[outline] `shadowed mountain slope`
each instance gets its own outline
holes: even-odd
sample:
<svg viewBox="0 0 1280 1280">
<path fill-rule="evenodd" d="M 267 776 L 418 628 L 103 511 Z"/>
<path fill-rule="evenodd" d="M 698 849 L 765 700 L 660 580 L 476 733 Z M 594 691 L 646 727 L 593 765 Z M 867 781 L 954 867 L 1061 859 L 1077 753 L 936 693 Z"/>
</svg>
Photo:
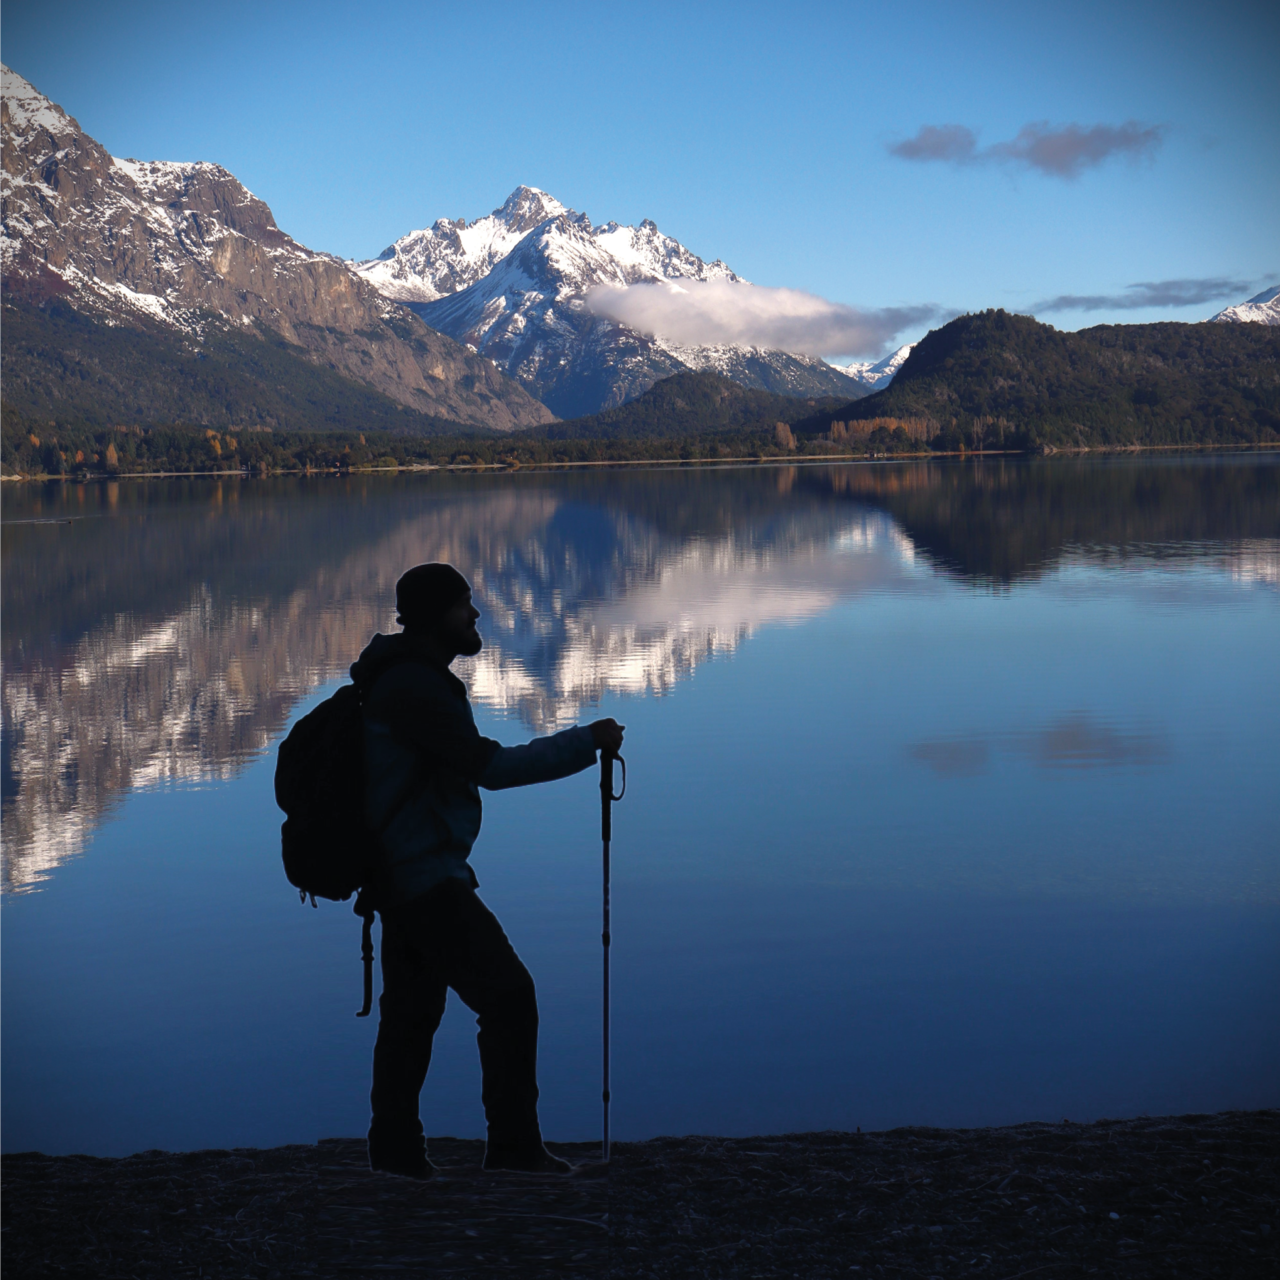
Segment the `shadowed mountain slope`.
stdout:
<svg viewBox="0 0 1280 1280">
<path fill-rule="evenodd" d="M 390 397 L 307 359 L 297 347 L 263 324 L 240 330 L 210 326 L 199 344 L 187 343 L 168 326 L 143 316 L 131 324 L 112 324 L 57 297 L 40 307 L 6 292 L 3 313 L 4 426 L 48 436 L 51 423 L 101 430 L 116 424 L 181 424 L 223 430 L 394 432 L 429 435 L 465 429 L 459 424 L 409 408 Z"/>
</svg>

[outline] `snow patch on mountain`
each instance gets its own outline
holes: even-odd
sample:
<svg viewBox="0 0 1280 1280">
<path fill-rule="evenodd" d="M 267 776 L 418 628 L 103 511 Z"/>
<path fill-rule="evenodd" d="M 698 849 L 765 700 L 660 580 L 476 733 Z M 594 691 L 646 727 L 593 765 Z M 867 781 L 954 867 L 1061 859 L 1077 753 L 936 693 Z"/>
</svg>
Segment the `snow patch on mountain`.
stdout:
<svg viewBox="0 0 1280 1280">
<path fill-rule="evenodd" d="M 887 386 L 907 359 L 916 344 L 904 344 L 888 356 L 876 362 L 857 362 L 842 366 L 837 365 L 833 367 L 870 391 L 878 391 Z"/>
<path fill-rule="evenodd" d="M 826 394 L 848 394 L 848 389 L 831 382 L 830 373 L 843 374 L 844 370 L 817 357 L 796 353 L 785 353 L 762 347 L 731 344 L 688 346 L 669 343 L 656 336 L 653 340 L 655 349 L 665 351 L 688 368 L 698 372 L 712 372 L 747 386 L 762 385 L 761 376 L 765 367 L 774 366 L 779 357 L 784 357 L 791 372 L 802 377 L 806 375 L 824 388 Z M 778 385 L 763 385 L 763 389 L 778 390 L 783 394 L 789 394 Z M 751 376 L 754 368 L 757 376 Z"/>
<path fill-rule="evenodd" d="M 1212 317 L 1210 322 L 1237 323 L 1259 323 L 1269 325 L 1280 325 L 1280 286 L 1273 286 L 1263 291 L 1241 304 L 1226 308 Z"/>
</svg>

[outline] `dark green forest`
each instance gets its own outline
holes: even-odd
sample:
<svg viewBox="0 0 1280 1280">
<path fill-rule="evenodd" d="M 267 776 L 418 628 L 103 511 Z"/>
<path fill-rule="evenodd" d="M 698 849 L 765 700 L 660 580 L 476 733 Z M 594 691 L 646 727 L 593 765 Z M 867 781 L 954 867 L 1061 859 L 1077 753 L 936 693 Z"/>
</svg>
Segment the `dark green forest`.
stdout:
<svg viewBox="0 0 1280 1280">
<path fill-rule="evenodd" d="M 600 439 L 554 440 L 533 432 L 511 437 L 442 436 L 421 437 L 384 433 L 328 432 L 222 432 L 181 427 L 87 428 L 44 428 L 5 409 L 3 420 L 3 469 L 5 474 L 62 476 L 121 475 L 161 472 L 214 472 L 237 471 L 265 474 L 280 471 L 322 471 L 421 466 L 490 466 L 513 467 L 532 465 L 789 457 L 807 450 L 780 447 L 774 429 L 619 441 Z"/>
<path fill-rule="evenodd" d="M 734 457 L 775 457 L 824 448 L 819 442 L 796 441 L 787 424 L 841 404 L 838 400 L 802 400 L 741 387 L 712 373 L 687 373 L 662 381 L 635 401 L 600 415 L 502 437 L 474 434 L 455 424 L 446 435 L 437 420 L 431 420 L 431 433 L 379 430 L 375 418 L 368 429 L 333 428 L 326 431 L 171 425 L 106 426 L 84 421 L 41 420 L 18 410 L 6 395 L 3 415 L 3 467 L 8 474 L 125 474 L 142 472 L 324 470 L 423 465 L 527 465 L 664 459 L 701 460 Z"/>
<path fill-rule="evenodd" d="M 1075 332 L 1062 332 L 1028 317 L 996 310 L 963 316 L 932 332 L 919 343 L 888 388 L 846 405 L 829 419 L 819 414 L 797 426 L 814 434 L 841 420 L 852 435 L 854 424 L 872 419 L 916 419 L 929 423 L 931 448 L 942 450 L 1084 448 L 1141 446 L 1257 444 L 1280 441 L 1280 329 L 1257 324 L 1165 324 L 1099 326 Z"/>
</svg>

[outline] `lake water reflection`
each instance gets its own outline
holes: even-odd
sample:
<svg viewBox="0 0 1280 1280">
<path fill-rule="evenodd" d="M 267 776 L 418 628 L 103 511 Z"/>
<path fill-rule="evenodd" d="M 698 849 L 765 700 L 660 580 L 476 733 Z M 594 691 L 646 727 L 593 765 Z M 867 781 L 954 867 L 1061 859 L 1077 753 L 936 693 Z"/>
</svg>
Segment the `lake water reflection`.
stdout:
<svg viewBox="0 0 1280 1280">
<path fill-rule="evenodd" d="M 509 742 L 604 713 L 627 722 L 631 791 L 615 815 L 615 1123 L 618 1136 L 1054 1119 L 1276 1105 L 1280 1063 L 1280 716 L 1280 468 L 1275 457 L 874 465 L 6 486 L 3 548 L 4 1148 L 115 1154 L 149 1147 L 260 1145 L 363 1132 L 372 1028 L 351 1017 L 359 997 L 358 925 L 341 905 L 303 911 L 279 871 L 270 750 L 290 721 L 327 692 L 374 630 L 393 628 L 393 583 L 407 565 L 449 558 L 474 581 L 487 649 L 464 669 L 483 730 Z M 598 1113 L 598 829 L 593 777 L 490 797 L 474 863 L 490 900 L 540 982 L 544 1127 L 556 1138 L 592 1137 Z M 481 1133 L 471 1019 L 453 1004 L 423 1103 L 428 1132 Z"/>
</svg>

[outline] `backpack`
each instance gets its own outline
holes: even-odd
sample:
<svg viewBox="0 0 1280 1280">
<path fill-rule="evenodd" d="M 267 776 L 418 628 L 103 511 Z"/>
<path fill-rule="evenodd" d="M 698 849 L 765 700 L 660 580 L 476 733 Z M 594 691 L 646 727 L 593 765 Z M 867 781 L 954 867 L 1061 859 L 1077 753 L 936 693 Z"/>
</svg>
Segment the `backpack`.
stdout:
<svg viewBox="0 0 1280 1280">
<path fill-rule="evenodd" d="M 362 918 L 362 958 L 364 970 L 364 1004 L 357 1017 L 368 1016 L 371 1010 L 373 953 L 372 925 L 375 908 L 366 884 L 371 879 L 378 847 L 377 838 L 364 821 L 365 778 L 362 703 L 370 682 L 344 685 L 297 722 L 279 745 L 274 780 L 276 803 L 287 814 L 281 829 L 282 855 L 286 877 L 299 891 L 301 900 L 316 906 L 317 897 L 343 902 L 356 893 L 354 912 Z M 374 678 L 396 663 L 395 658 L 379 667 Z"/>
<path fill-rule="evenodd" d="M 363 731 L 360 690 L 353 683 L 342 687 L 297 722 L 279 746 L 274 782 L 277 805 L 287 814 L 281 830 L 282 854 L 286 878 L 299 890 L 302 900 L 322 898 L 343 902 L 361 889 L 370 873 L 377 838 L 365 826 Z"/>
</svg>

